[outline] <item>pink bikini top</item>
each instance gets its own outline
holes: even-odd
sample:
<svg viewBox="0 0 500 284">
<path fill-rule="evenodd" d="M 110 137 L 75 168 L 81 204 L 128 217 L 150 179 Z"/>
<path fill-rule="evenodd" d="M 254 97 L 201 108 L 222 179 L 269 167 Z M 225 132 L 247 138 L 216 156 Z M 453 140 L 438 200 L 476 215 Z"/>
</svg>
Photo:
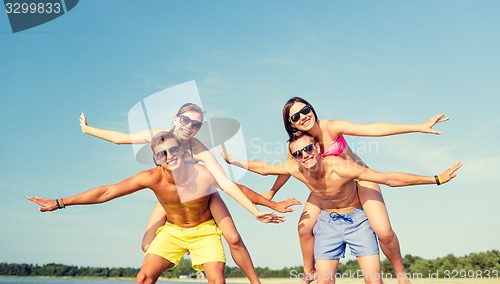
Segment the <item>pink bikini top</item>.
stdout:
<svg viewBox="0 0 500 284">
<path fill-rule="evenodd" d="M 345 138 L 341 135 L 336 139 L 335 139 L 331 136 L 330 132 L 327 131 L 327 132 L 329 136 L 332 140 L 332 142 L 325 150 L 321 155 L 322 157 L 331 156 L 337 156 L 341 155 L 344 151 L 346 147 L 346 143 Z"/>
</svg>

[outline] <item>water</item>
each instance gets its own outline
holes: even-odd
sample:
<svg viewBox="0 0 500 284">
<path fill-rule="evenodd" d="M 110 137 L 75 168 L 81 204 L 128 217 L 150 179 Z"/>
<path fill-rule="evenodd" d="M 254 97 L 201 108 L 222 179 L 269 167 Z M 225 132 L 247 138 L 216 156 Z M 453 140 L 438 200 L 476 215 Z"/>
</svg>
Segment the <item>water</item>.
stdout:
<svg viewBox="0 0 500 284">
<path fill-rule="evenodd" d="M 0 277 L 0 284 L 134 284 L 136 280 L 122 280 L 90 279 L 59 278 L 42 278 L 20 277 Z M 173 284 L 178 284 L 207 283 L 205 282 L 193 282 L 163 281 L 159 281 L 156 283 Z"/>
</svg>

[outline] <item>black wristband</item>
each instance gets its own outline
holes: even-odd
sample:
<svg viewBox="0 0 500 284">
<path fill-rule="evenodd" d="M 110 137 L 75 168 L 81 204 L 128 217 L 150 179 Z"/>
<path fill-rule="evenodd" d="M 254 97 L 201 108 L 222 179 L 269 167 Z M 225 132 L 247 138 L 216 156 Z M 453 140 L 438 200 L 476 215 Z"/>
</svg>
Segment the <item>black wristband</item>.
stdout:
<svg viewBox="0 0 500 284">
<path fill-rule="evenodd" d="M 62 209 L 63 208 L 60 204 L 58 199 L 56 199 L 56 202 L 58 209 Z"/>
<path fill-rule="evenodd" d="M 440 179 L 439 179 L 438 175 L 435 175 L 434 177 L 437 185 L 439 185 L 437 186 L 441 185 Z"/>
</svg>

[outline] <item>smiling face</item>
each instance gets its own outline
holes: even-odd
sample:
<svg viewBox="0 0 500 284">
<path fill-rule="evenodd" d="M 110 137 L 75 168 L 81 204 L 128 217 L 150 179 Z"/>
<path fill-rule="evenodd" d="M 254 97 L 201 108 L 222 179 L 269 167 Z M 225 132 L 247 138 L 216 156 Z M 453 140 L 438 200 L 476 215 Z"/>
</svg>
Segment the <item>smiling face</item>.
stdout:
<svg viewBox="0 0 500 284">
<path fill-rule="evenodd" d="M 307 132 L 313 127 L 316 120 L 312 106 L 309 105 L 302 102 L 294 102 L 291 106 L 288 112 L 288 123 L 294 128 L 301 131 Z"/>
<path fill-rule="evenodd" d="M 153 152 L 153 156 L 155 163 L 159 166 L 163 167 L 164 169 L 172 171 L 178 169 L 183 161 L 182 162 L 182 158 L 183 150 L 180 145 L 180 141 L 176 139 L 174 135 L 168 132 L 160 132 L 153 137 L 151 144 Z"/>
<path fill-rule="evenodd" d="M 176 115 L 174 118 L 174 129 L 173 133 L 182 141 L 187 141 L 193 137 L 197 133 L 201 127 L 201 123 L 203 120 L 203 116 L 201 113 L 193 111 L 188 111 L 181 114 Z"/>
<path fill-rule="evenodd" d="M 298 163 L 299 167 L 306 169 L 312 169 L 318 164 L 319 158 L 319 148 L 317 144 L 312 137 L 307 135 L 304 135 L 292 142 L 290 142 L 289 148 L 294 160 Z"/>
<path fill-rule="evenodd" d="M 304 99 L 300 97 L 291 97 L 284 105 L 282 111 L 282 116 L 284 124 L 284 127 L 290 138 L 293 134 L 293 133 L 299 130 L 306 131 L 306 132 L 310 130 L 318 120 L 318 117 L 314 109 L 310 103 Z M 309 116 L 308 119 L 310 121 L 302 121 L 301 119 L 306 117 L 304 116 Z M 304 109 L 305 106 L 309 106 L 309 109 L 307 108 Z M 312 112 L 312 114 L 309 113 Z"/>
</svg>

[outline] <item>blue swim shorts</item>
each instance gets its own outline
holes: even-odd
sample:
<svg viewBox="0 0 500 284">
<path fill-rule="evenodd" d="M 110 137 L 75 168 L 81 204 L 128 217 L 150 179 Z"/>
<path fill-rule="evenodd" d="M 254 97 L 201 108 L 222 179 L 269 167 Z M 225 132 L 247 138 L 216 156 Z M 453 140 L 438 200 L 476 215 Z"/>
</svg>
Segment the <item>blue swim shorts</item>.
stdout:
<svg viewBox="0 0 500 284">
<path fill-rule="evenodd" d="M 366 256 L 379 254 L 378 244 L 376 235 L 371 228 L 366 215 L 362 207 L 345 214 L 330 213 L 322 210 L 317 219 L 316 225 L 314 226 L 313 233 L 315 235 L 314 252 L 315 259 L 320 260 L 332 260 L 346 257 L 345 256 L 346 245 L 349 245 L 352 256 Z"/>
</svg>

